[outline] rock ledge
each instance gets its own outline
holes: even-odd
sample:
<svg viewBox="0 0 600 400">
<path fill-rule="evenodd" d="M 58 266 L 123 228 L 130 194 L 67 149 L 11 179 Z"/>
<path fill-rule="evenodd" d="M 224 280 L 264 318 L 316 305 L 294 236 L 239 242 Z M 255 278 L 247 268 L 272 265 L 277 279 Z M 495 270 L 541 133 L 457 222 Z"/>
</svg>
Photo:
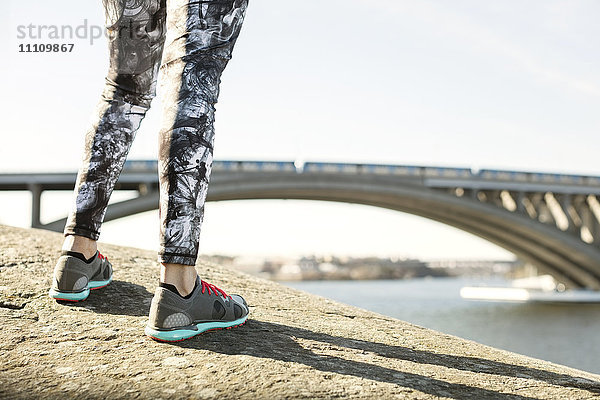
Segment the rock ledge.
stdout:
<svg viewBox="0 0 600 400">
<path fill-rule="evenodd" d="M 76 398 L 251 399 L 308 398 L 366 398 L 553 399 L 600 399 L 600 376 L 489 347 L 304 293 L 218 266 L 206 258 L 199 259 L 198 268 L 204 278 L 229 292 L 244 294 L 251 307 L 251 318 L 245 326 L 232 330 L 211 332 L 177 344 L 160 344 L 142 335 L 152 294 L 158 280 L 158 267 L 154 252 L 102 244 L 101 249 L 115 266 L 115 280 L 109 287 L 93 292 L 85 302 L 68 305 L 59 304 L 47 297 L 52 269 L 59 252 L 62 235 L 50 232 L 0 226 L 0 350 L 0 398 L 42 398 L 55 399 Z"/>
</svg>

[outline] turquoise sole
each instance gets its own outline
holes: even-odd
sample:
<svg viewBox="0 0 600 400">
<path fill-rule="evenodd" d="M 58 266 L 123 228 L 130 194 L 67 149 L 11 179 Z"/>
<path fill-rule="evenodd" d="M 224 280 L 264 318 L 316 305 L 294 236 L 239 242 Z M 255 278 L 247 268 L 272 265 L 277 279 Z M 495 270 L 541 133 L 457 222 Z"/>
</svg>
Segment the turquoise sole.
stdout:
<svg viewBox="0 0 600 400">
<path fill-rule="evenodd" d="M 87 288 L 92 290 L 101 288 L 105 286 L 106 286 L 112 282 L 112 277 L 107 280 L 103 281 L 93 281 L 88 283 Z"/>
<path fill-rule="evenodd" d="M 110 279 L 103 281 L 95 281 L 89 282 L 85 290 L 81 292 L 75 293 L 64 292 L 58 291 L 52 288 L 49 292 L 49 296 L 55 300 L 74 301 L 74 302 L 86 300 L 89 295 L 91 290 L 98 289 L 108 285 L 112 282 L 112 276 Z"/>
<path fill-rule="evenodd" d="M 168 331 L 163 331 L 154 329 L 148 326 L 145 329 L 145 334 L 155 340 L 167 342 L 172 342 L 184 340 L 208 331 L 222 329 L 233 328 L 242 325 L 246 322 L 248 315 L 244 317 L 233 321 L 211 322 L 200 323 L 196 325 L 197 330 L 195 329 L 180 329 Z"/>
<path fill-rule="evenodd" d="M 88 287 L 84 291 L 76 293 L 61 292 L 54 289 L 50 289 L 49 294 L 50 297 L 56 300 L 75 301 L 80 301 L 84 300 L 89 296 L 90 290 Z"/>
</svg>

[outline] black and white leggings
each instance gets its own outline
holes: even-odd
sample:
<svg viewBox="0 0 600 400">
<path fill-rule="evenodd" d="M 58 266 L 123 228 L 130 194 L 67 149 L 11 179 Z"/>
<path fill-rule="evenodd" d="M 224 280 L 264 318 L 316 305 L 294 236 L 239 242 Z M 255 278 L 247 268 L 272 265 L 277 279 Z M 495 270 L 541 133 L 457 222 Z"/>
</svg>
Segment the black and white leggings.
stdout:
<svg viewBox="0 0 600 400">
<path fill-rule="evenodd" d="M 220 77 L 230 58 L 245 15 L 248 0 L 103 0 L 109 37 L 110 65 L 103 92 L 94 116 L 94 123 L 86 134 L 84 157 L 75 186 L 75 203 L 66 224 L 64 235 L 78 235 L 97 240 L 111 193 L 120 174 L 132 142 L 156 92 L 157 74 L 161 71 L 162 120 L 159 134 L 160 238 L 159 262 L 194 265 L 198 254 L 199 238 L 212 163 L 214 136 L 214 113 L 219 91 Z"/>
</svg>

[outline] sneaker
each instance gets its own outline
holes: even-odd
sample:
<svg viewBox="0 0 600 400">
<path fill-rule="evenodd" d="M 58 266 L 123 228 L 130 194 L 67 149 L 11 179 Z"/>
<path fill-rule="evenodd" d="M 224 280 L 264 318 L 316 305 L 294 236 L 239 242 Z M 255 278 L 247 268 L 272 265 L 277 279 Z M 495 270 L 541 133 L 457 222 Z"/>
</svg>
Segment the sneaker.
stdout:
<svg viewBox="0 0 600 400">
<path fill-rule="evenodd" d="M 80 253 L 68 251 L 63 251 L 57 262 L 54 272 L 53 284 L 49 292 L 49 296 L 57 300 L 72 301 L 80 301 L 84 300 L 89 296 L 90 290 L 99 289 L 108 285 L 112 280 L 112 266 L 108 259 L 98 252 L 91 258 L 86 260 L 84 256 Z"/>
<path fill-rule="evenodd" d="M 228 295 L 222 290 L 217 287 L 202 280 L 197 276 L 194 289 L 189 295 L 184 297 L 179 294 L 174 286 L 162 282 L 157 288 L 151 304 L 149 320 L 144 333 L 155 340 L 168 342 L 184 340 L 205 332 L 224 328 L 228 329 L 242 325 L 246 322 L 250 310 L 245 300 L 240 295 Z"/>
</svg>

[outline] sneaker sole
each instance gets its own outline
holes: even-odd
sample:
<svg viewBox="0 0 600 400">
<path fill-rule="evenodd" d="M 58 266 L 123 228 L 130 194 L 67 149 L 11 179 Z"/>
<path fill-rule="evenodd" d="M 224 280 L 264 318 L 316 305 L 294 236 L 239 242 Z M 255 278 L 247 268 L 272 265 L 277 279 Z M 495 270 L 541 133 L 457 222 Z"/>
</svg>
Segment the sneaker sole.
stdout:
<svg viewBox="0 0 600 400">
<path fill-rule="evenodd" d="M 146 325 L 145 332 L 146 335 L 155 340 L 163 342 L 176 342 L 188 339 L 200 334 L 210 331 L 225 329 L 230 329 L 244 325 L 247 320 L 248 316 L 232 321 L 222 322 L 208 322 L 196 324 L 196 329 L 185 328 L 166 331 L 156 330 Z"/>
<path fill-rule="evenodd" d="M 50 297 L 56 300 L 76 302 L 85 300 L 89 295 L 91 290 L 101 289 L 101 288 L 105 287 L 112 282 L 112 276 L 110 279 L 103 281 L 93 281 L 89 282 L 87 286 L 83 291 L 74 293 L 70 292 L 62 292 L 51 288 L 49 292 Z"/>
</svg>

